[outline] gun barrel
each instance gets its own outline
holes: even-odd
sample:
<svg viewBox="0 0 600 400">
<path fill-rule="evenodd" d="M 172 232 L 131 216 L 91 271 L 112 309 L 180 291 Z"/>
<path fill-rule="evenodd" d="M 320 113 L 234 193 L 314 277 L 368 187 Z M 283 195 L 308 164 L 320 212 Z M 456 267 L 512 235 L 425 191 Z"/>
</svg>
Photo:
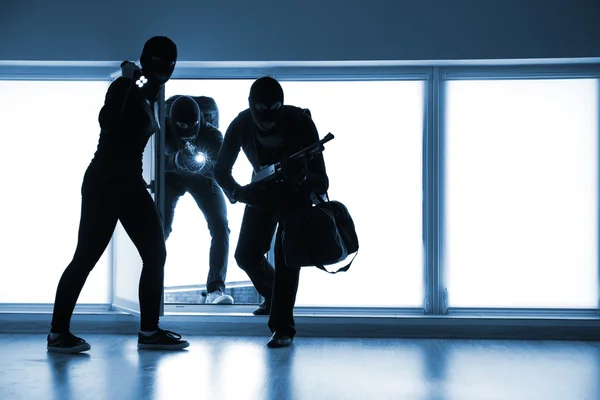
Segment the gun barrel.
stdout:
<svg viewBox="0 0 600 400">
<path fill-rule="evenodd" d="M 323 145 L 333 139 L 334 135 L 332 133 L 328 133 L 324 138 L 301 150 L 291 155 L 288 159 L 295 159 L 308 154 L 318 153 L 324 149 Z"/>
</svg>

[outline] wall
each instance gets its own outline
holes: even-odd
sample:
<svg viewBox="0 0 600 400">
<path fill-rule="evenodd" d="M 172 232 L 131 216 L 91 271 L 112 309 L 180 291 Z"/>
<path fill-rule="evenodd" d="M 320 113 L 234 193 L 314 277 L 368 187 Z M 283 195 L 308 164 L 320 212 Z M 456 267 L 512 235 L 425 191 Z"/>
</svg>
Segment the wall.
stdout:
<svg viewBox="0 0 600 400">
<path fill-rule="evenodd" d="M 180 61 L 322 61 L 345 60 L 431 60 L 600 57 L 600 0 L 307 0 L 301 1 L 277 0 L 182 0 L 162 1 L 68 0 L 58 1 L 36 0 L 2 0 L 0 7 L 0 60 L 39 60 L 114 61 L 137 58 L 144 41 L 152 35 L 168 35 L 179 45 Z"/>
</svg>

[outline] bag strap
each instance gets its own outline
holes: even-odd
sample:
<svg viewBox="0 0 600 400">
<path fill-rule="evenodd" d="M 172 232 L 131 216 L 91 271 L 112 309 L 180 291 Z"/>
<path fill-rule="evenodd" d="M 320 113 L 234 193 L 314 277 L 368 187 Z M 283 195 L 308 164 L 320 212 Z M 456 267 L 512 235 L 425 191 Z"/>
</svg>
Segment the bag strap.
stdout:
<svg viewBox="0 0 600 400">
<path fill-rule="evenodd" d="M 353 262 L 358 252 L 358 250 L 357 250 L 354 255 L 351 261 L 345 266 L 340 268 L 336 271 L 332 272 L 327 270 L 323 265 L 316 265 L 316 267 L 330 274 L 335 274 L 339 272 L 344 272 L 348 270 Z"/>
</svg>

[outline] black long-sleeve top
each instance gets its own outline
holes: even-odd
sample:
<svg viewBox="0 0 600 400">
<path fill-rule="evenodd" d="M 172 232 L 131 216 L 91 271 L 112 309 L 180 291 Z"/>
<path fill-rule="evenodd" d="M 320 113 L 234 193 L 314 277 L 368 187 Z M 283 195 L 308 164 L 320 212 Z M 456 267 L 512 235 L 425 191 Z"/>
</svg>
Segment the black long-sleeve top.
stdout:
<svg viewBox="0 0 600 400">
<path fill-rule="evenodd" d="M 144 150 L 150 137 L 159 130 L 158 116 L 158 108 L 156 104 L 145 99 L 140 89 L 127 78 L 121 77 L 111 83 L 107 92 L 104 104 L 99 114 L 99 122 L 101 130 L 97 149 L 88 169 L 91 176 L 99 179 L 120 178 L 142 178 L 142 159 Z"/>
<path fill-rule="evenodd" d="M 275 128 L 283 136 L 283 143 L 275 150 L 267 150 L 257 141 L 258 129 L 254 123 L 249 109 L 242 111 L 232 122 L 225 133 L 224 140 L 215 165 L 215 178 L 231 202 L 235 202 L 233 195 L 234 190 L 240 186 L 232 176 L 232 169 L 241 149 L 244 153 L 253 167 L 253 174 L 257 173 L 262 167 L 279 162 L 283 156 L 290 155 L 318 141 L 319 137 L 317 129 L 311 118 L 300 108 L 293 106 L 285 105 L 282 115 Z M 308 164 L 308 172 L 305 190 L 319 194 L 323 194 L 327 191 L 329 183 L 322 154 L 317 154 Z"/>
</svg>

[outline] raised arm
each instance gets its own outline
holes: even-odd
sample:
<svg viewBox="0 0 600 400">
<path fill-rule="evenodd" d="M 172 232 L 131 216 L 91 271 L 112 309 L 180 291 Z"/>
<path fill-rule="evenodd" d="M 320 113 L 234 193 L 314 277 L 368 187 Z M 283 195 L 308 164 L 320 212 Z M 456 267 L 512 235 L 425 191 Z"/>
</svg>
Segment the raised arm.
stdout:
<svg viewBox="0 0 600 400">
<path fill-rule="evenodd" d="M 126 103 L 132 87 L 132 82 L 129 78 L 123 77 L 119 77 L 118 79 L 111 83 L 106 95 L 104 104 L 99 113 L 99 123 L 102 130 L 111 131 L 118 127 L 120 123 Z"/>
</svg>

